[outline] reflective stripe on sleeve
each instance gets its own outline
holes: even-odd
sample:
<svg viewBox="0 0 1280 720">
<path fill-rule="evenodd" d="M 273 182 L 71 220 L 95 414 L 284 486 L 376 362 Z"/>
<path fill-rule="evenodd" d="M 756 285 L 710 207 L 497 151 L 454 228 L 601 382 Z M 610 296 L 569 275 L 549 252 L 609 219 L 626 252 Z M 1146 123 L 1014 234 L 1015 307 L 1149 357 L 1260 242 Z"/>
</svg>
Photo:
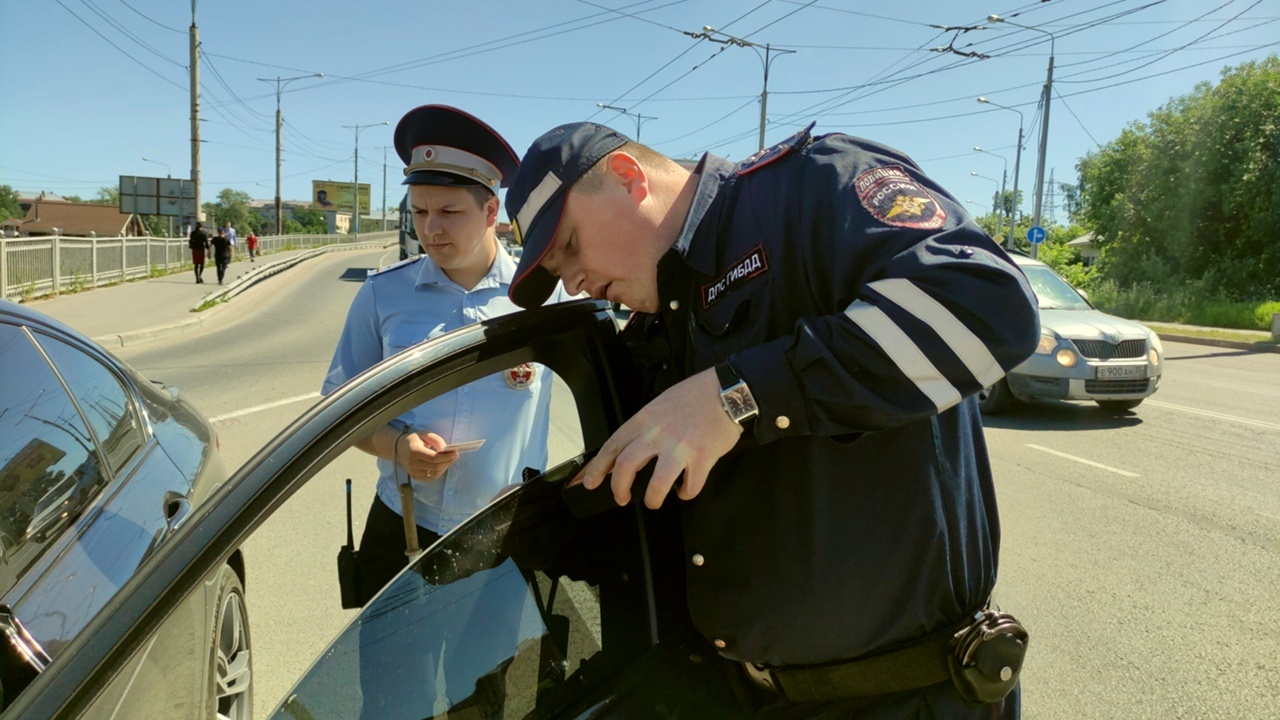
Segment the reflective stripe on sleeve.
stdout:
<svg viewBox="0 0 1280 720">
<path fill-rule="evenodd" d="M 1005 374 L 994 357 L 982 341 L 951 312 L 909 280 L 901 278 L 892 278 L 869 283 L 872 288 L 931 327 L 961 360 L 982 387 L 990 387 Z"/>
<path fill-rule="evenodd" d="M 918 347 L 882 310 L 863 301 L 855 301 L 843 312 L 875 341 L 891 360 L 941 412 L 959 403 L 962 398 L 956 388 L 939 372 Z"/>
</svg>

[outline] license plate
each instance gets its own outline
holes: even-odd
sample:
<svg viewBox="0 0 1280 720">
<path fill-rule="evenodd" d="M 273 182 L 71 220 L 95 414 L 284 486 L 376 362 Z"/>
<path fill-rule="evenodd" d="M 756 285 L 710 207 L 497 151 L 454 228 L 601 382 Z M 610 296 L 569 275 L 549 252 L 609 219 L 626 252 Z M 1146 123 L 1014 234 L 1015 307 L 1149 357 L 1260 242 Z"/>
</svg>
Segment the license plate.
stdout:
<svg viewBox="0 0 1280 720">
<path fill-rule="evenodd" d="M 1097 367 L 1097 379 L 1144 379 L 1147 377 L 1146 366 L 1132 365 L 1126 365 L 1124 366 L 1101 366 Z"/>
</svg>

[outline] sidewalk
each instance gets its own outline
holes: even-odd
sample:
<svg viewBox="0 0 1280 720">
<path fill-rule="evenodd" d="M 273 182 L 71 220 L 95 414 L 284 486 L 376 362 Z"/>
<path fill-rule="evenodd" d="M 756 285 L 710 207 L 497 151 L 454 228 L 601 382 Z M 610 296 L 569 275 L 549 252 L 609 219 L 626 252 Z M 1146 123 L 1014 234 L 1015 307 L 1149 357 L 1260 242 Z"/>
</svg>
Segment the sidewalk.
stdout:
<svg viewBox="0 0 1280 720">
<path fill-rule="evenodd" d="M 208 301 L 225 295 L 228 300 L 241 291 L 299 263 L 323 253 L 356 249 L 371 249 L 378 246 L 362 243 L 358 245 L 328 246 L 324 248 L 282 251 L 250 261 L 246 253 L 239 253 L 227 269 L 222 287 L 217 284 L 215 267 L 211 262 L 206 264 L 203 284 L 195 284 L 192 270 L 150 279 L 91 289 L 77 293 L 30 301 L 29 306 L 78 330 L 109 349 L 132 345 L 203 328 L 229 309 L 229 302 L 222 302 L 200 312 L 191 311 Z"/>
</svg>

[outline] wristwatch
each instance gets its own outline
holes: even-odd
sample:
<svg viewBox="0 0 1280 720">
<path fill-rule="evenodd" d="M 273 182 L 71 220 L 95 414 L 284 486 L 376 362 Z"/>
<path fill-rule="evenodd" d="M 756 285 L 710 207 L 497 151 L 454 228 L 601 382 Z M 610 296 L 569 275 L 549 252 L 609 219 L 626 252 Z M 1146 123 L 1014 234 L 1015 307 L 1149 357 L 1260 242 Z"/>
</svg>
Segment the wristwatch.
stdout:
<svg viewBox="0 0 1280 720">
<path fill-rule="evenodd" d="M 715 369 L 721 386 L 720 399 L 723 407 L 731 420 L 749 431 L 759 412 L 756 402 L 748 386 L 727 361 L 716 364 Z"/>
</svg>

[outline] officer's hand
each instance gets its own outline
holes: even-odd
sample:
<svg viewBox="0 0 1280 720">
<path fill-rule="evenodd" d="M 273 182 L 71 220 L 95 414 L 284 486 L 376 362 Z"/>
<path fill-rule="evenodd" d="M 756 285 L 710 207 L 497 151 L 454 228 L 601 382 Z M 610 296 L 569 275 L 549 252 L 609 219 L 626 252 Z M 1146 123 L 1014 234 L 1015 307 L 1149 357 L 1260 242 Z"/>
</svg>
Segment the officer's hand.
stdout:
<svg viewBox="0 0 1280 720">
<path fill-rule="evenodd" d="M 605 443 L 579 476 L 588 489 L 595 489 L 611 471 L 611 486 L 615 500 L 620 506 L 629 503 L 636 473 L 656 456 L 657 460 L 644 500 L 647 507 L 655 509 L 661 506 L 671 488 L 683 472 L 684 480 L 676 495 L 683 499 L 691 499 L 701 492 L 712 465 L 733 448 L 743 429 L 729 418 L 719 399 L 720 384 L 714 371 L 709 369 L 684 380 L 665 391 L 620 427 Z"/>
<path fill-rule="evenodd" d="M 411 432 L 404 435 L 397 450 L 397 456 L 412 479 L 423 481 L 439 480 L 458 457 L 457 451 L 440 451 L 448 445 L 438 434 L 428 432 L 416 433 Z"/>
</svg>

